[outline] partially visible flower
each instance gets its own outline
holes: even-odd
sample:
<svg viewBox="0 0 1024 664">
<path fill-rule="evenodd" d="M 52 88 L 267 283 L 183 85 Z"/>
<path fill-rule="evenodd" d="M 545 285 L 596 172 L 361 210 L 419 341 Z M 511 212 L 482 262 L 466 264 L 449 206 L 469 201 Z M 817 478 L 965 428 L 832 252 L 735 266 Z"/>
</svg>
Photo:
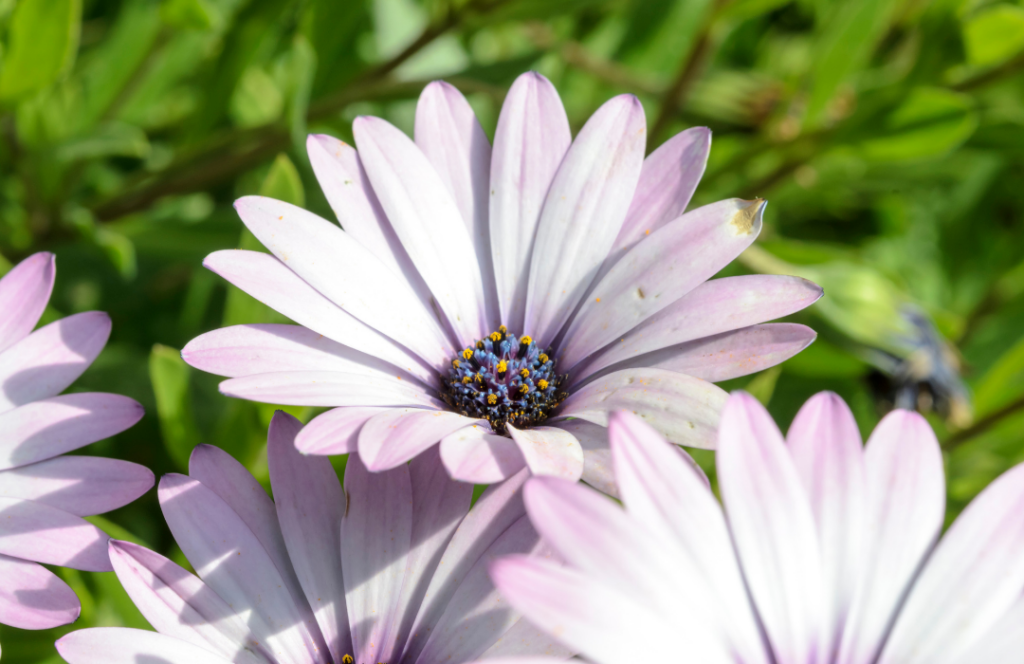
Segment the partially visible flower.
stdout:
<svg viewBox="0 0 1024 664">
<path fill-rule="evenodd" d="M 100 393 L 76 393 L 57 396 L 83 373 L 104 347 L 110 332 L 110 318 L 103 312 L 87 312 L 67 317 L 33 331 L 48 303 L 55 277 L 55 259 L 51 253 L 39 253 L 25 259 L 0 280 L 0 623 L 26 629 L 44 629 L 73 622 L 81 611 L 79 601 L 69 586 L 39 563 L 92 571 L 110 571 L 106 534 L 82 518 L 116 509 L 136 499 L 154 485 L 153 473 L 141 466 L 116 459 L 62 455 L 120 432 L 134 425 L 144 414 L 141 405 L 125 396 Z"/>
<path fill-rule="evenodd" d="M 164 515 L 177 542 L 199 577 L 145 547 L 112 540 L 109 555 L 122 586 L 157 632 L 119 628 L 94 628 L 74 632 L 57 641 L 57 650 L 70 664 L 227 664 L 458 664 L 480 657 L 541 654 L 569 657 L 568 652 L 526 622 L 500 598 L 488 576 L 488 564 L 501 555 L 546 551 L 524 512 L 521 490 L 527 471 L 487 490 L 470 510 L 473 486 L 449 479 L 435 449 L 388 472 L 369 473 L 356 454 L 348 458 L 343 488 L 328 458 L 302 456 L 293 446 L 300 422 L 279 411 L 272 420 L 268 438 L 268 460 L 274 501 L 239 463 L 217 447 L 198 446 L 190 459 L 190 475 L 166 475 L 160 482 L 159 496 Z"/>
<path fill-rule="evenodd" d="M 723 410 L 717 459 L 724 515 L 706 482 L 680 452 L 632 414 L 616 413 L 610 427 L 612 455 L 625 509 L 585 487 L 552 478 L 531 478 L 524 491 L 527 509 L 540 534 L 569 565 L 512 557 L 492 565 L 492 576 L 505 597 L 529 619 L 593 662 L 698 662 L 702 664 L 1005 664 L 1021 662 L 1024 638 L 1024 464 L 1011 469 L 980 494 L 937 543 L 943 524 L 945 495 L 942 454 L 931 429 L 919 414 L 894 410 L 879 424 L 864 448 L 849 408 L 832 393 L 817 394 L 801 409 L 785 441 L 767 412 L 751 396 L 736 392 Z"/>
<path fill-rule="evenodd" d="M 188 343 L 182 355 L 192 366 L 230 378 L 220 388 L 228 396 L 274 403 L 336 407 L 306 426 L 296 444 L 307 454 L 340 454 L 356 451 L 373 471 L 393 469 L 438 443 L 452 477 L 479 483 L 499 482 L 524 468 L 608 487 L 606 417 L 610 408 L 636 411 L 675 443 L 709 448 L 726 394 L 710 382 L 746 375 L 785 360 L 811 343 L 815 333 L 801 324 L 760 324 L 798 311 L 821 297 L 820 288 L 800 278 L 755 275 L 707 281 L 755 241 L 766 202 L 728 199 L 684 213 L 705 167 L 711 140 L 707 128 L 685 130 L 645 158 L 646 128 L 642 104 L 629 94 L 616 97 L 597 110 L 573 141 L 564 107 L 549 80 L 527 72 L 512 85 L 498 120 L 493 150 L 466 99 L 451 85 L 435 81 L 420 96 L 415 118 L 415 142 L 381 118 L 360 117 L 352 124 L 357 150 L 329 136 L 310 135 L 307 145 L 313 170 L 342 227 L 278 200 L 247 196 L 235 204 L 242 221 L 271 252 L 221 251 L 206 257 L 205 266 L 300 325 L 243 325 L 211 332 Z"/>
</svg>

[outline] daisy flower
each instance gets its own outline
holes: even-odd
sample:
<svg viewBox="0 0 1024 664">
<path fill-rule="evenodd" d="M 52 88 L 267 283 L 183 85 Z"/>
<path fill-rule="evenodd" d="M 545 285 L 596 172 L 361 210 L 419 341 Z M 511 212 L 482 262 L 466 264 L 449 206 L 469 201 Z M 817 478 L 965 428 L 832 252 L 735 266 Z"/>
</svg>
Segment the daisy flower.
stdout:
<svg viewBox="0 0 1024 664">
<path fill-rule="evenodd" d="M 548 554 L 525 514 L 521 488 L 528 471 L 490 487 L 470 509 L 473 486 L 449 479 L 435 449 L 387 472 L 369 473 L 357 455 L 348 457 L 343 488 L 328 458 L 302 456 L 293 445 L 301 423 L 279 411 L 272 420 L 268 438 L 268 458 L 273 500 L 243 466 L 217 447 L 198 446 L 190 459 L 189 475 L 168 474 L 160 482 L 159 499 L 170 530 L 198 577 L 154 551 L 127 542 L 111 541 L 109 557 L 124 589 L 157 632 L 120 628 L 97 628 L 75 631 L 56 642 L 59 653 L 69 664 L 378 664 L 458 664 L 480 657 L 543 654 L 567 658 L 569 653 L 503 603 L 488 576 L 488 566 L 498 556 L 517 553 Z"/>
<path fill-rule="evenodd" d="M 38 253 L 23 260 L 0 280 L 0 424 L 0 623 L 24 629 L 45 629 L 73 622 L 81 611 L 78 599 L 69 586 L 39 563 L 92 571 L 110 571 L 106 534 L 82 518 L 116 509 L 136 499 L 154 485 L 153 473 L 142 466 L 114 459 L 61 455 L 118 433 L 134 425 L 143 415 L 142 407 L 132 399 L 112 394 L 82 392 L 58 396 L 86 370 L 106 344 L 111 328 L 109 316 L 101 312 L 87 312 L 67 317 L 33 331 L 49 301 L 55 278 L 55 257 L 48 253 Z"/>
<path fill-rule="evenodd" d="M 513 84 L 500 112 L 493 149 L 466 100 L 454 87 L 438 81 L 426 87 L 417 105 L 414 141 L 383 119 L 361 116 L 352 124 L 357 149 L 326 135 L 308 137 L 310 163 L 342 227 L 286 203 L 262 197 L 242 197 L 235 206 L 244 223 L 272 254 L 225 250 L 208 256 L 204 265 L 299 325 L 242 325 L 211 332 L 188 343 L 182 355 L 194 367 L 229 378 L 220 388 L 228 396 L 280 404 L 334 407 L 300 433 L 297 446 L 308 454 L 342 454 L 356 450 L 371 471 L 392 469 L 440 442 L 443 461 L 454 478 L 480 483 L 497 482 L 528 466 L 533 472 L 606 483 L 607 411 L 618 408 L 637 412 L 676 444 L 711 447 L 725 393 L 711 383 L 751 373 L 782 361 L 810 344 L 815 334 L 803 325 L 762 323 L 809 306 L 822 292 L 802 278 L 750 276 L 707 281 L 757 238 L 765 201 L 730 199 L 685 212 L 706 163 L 711 133 L 702 127 L 682 132 L 645 159 L 645 119 L 639 100 L 627 94 L 604 103 L 572 141 L 567 117 L 553 85 L 537 73 L 526 73 Z"/>
<path fill-rule="evenodd" d="M 843 401 L 831 393 L 816 394 L 800 411 L 785 440 L 764 408 L 747 394 L 732 394 L 722 414 L 717 460 L 724 514 L 703 477 L 680 451 L 632 414 L 616 413 L 610 426 L 611 450 L 624 508 L 588 488 L 553 478 L 532 478 L 524 490 L 527 509 L 540 534 L 569 565 L 511 557 L 492 566 L 492 576 L 505 597 L 528 618 L 595 663 L 675 661 L 708 664 L 996 664 L 1022 661 L 1024 636 L 1024 464 L 1007 471 L 976 498 L 939 541 L 943 525 L 945 493 L 942 455 L 934 434 L 920 414 L 896 410 L 885 417 L 863 447 L 854 419 Z"/>
</svg>

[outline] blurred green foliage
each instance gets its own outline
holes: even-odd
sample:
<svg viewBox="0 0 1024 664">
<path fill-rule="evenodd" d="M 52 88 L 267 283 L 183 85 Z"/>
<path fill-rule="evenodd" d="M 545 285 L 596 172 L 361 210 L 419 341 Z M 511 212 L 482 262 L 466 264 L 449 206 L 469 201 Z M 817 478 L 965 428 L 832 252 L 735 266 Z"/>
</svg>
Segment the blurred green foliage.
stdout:
<svg viewBox="0 0 1024 664">
<path fill-rule="evenodd" d="M 159 473 L 186 470 L 188 453 L 198 441 L 225 447 L 266 483 L 265 432 L 273 407 L 222 398 L 216 380 L 182 364 L 176 351 L 198 333 L 227 324 L 281 320 L 279 316 L 202 269 L 202 258 L 218 248 L 260 248 L 230 207 L 239 195 L 262 192 L 332 217 L 305 158 L 304 136 L 312 130 L 350 139 L 350 123 L 357 114 L 381 115 L 411 133 L 416 98 L 426 81 L 443 76 L 466 93 L 490 133 L 507 87 L 523 70 L 535 68 L 556 83 L 576 129 L 607 98 L 622 91 L 637 94 L 648 112 L 650 150 L 683 127 L 705 124 L 715 130 L 710 162 L 695 204 L 733 196 L 770 199 L 760 242 L 727 272 L 796 272 L 825 285 L 826 299 L 797 317 L 821 332 L 814 346 L 778 369 L 725 385 L 750 389 L 786 427 L 803 401 L 817 390 L 834 389 L 850 403 L 865 435 L 889 406 L 894 388 L 931 379 L 933 391 L 964 377 L 967 412 L 929 414 L 947 453 L 951 517 L 994 477 L 1024 456 L 1024 109 L 1024 5 L 1014 0 L 264 0 L 0 0 L 0 251 L 9 263 L 42 249 L 56 252 L 59 277 L 47 319 L 93 308 L 109 311 L 115 323 L 111 343 L 74 389 L 119 392 L 142 400 L 148 415 L 134 428 L 87 451 L 143 462 Z M 111 574 L 62 572 L 84 603 L 79 625 L 145 625 Z M 100 521 L 117 537 L 133 538 L 179 559 L 152 494 Z M 5 662 L 57 662 L 52 641 L 67 629 L 34 633 L 0 628 Z M 925 389 L 916 402 L 923 408 L 940 403 Z M 941 338 L 923 342 L 933 323 Z M 307 420 L 312 410 L 290 409 Z"/>
</svg>

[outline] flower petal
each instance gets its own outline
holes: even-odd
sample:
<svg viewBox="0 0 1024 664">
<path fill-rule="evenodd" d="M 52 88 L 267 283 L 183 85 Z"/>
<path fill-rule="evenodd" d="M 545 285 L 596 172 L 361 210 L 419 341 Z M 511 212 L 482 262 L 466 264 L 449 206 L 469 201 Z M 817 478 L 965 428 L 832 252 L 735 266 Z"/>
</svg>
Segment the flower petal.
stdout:
<svg viewBox="0 0 1024 664">
<path fill-rule="evenodd" d="M 208 255 L 203 265 L 261 302 L 300 324 L 335 341 L 404 369 L 423 380 L 436 380 L 436 374 L 429 363 L 405 349 L 380 332 L 359 320 L 326 298 L 277 259 L 261 252 L 234 250 L 224 250 Z"/>
<path fill-rule="evenodd" d="M 952 658 L 943 658 L 942 664 L 975 664 L 979 662 L 994 663 L 1013 662 L 1024 649 L 1024 598 L 1019 598 L 1015 604 L 983 637 L 965 651 Z"/>
<path fill-rule="evenodd" d="M 528 72 L 518 77 L 506 95 L 497 124 L 490 170 L 491 191 L 489 211 L 491 246 L 501 318 L 511 330 L 523 330 L 532 251 L 543 204 L 556 172 L 570 146 L 572 138 L 567 117 L 555 87 L 539 73 Z"/>
<path fill-rule="evenodd" d="M 112 540 L 109 547 L 110 559 L 119 580 L 132 601 L 146 619 L 160 634 L 187 642 L 238 664 L 270 664 L 275 660 L 256 639 L 271 632 L 256 616 L 246 616 L 246 620 L 200 579 L 163 556 L 136 544 Z"/>
<path fill-rule="evenodd" d="M 574 654 L 571 650 L 558 643 L 556 639 L 524 618 L 520 618 L 515 624 L 498 639 L 482 656 L 490 664 L 496 664 L 500 662 L 526 664 L 551 664 L 555 662 L 563 662 L 572 658 Z"/>
<path fill-rule="evenodd" d="M 351 651 L 351 640 L 347 626 L 348 615 L 340 554 L 341 548 L 341 525 L 347 499 L 329 459 L 303 456 L 294 448 L 295 437 L 303 425 L 290 415 L 277 410 L 270 424 L 267 450 L 269 470 L 278 519 L 290 560 L 303 591 L 330 650 L 332 661 L 340 662 L 343 656 Z"/>
<path fill-rule="evenodd" d="M 820 298 L 823 292 L 819 286 L 802 278 L 772 275 L 748 275 L 716 279 L 702 283 L 687 294 L 621 336 L 619 340 L 583 360 L 572 373 L 573 383 L 578 383 L 600 370 L 625 360 L 664 348 L 742 328 L 789 315 L 808 306 Z"/>
<path fill-rule="evenodd" d="M 0 281 L 0 311 L 5 312 L 0 320 L 0 352 L 27 336 L 37 324 L 45 309 L 51 295 L 55 276 L 55 256 L 48 252 L 39 252 L 28 257 L 12 268 Z"/>
<path fill-rule="evenodd" d="M 18 468 L 0 472 L 0 496 L 34 501 L 62 510 L 77 516 L 86 516 L 105 513 L 130 503 L 148 491 L 154 485 L 155 479 L 152 471 L 141 465 L 114 459 L 80 456 L 60 457 Z"/>
<path fill-rule="evenodd" d="M 406 462 L 437 443 L 447 435 L 480 421 L 449 411 L 406 408 L 386 411 L 375 416 L 366 422 L 359 433 L 359 453 L 367 467 L 373 472 L 391 469 Z"/>
<path fill-rule="evenodd" d="M 750 245 L 760 232 L 764 200 L 749 201 L 730 199 L 699 208 L 667 224 L 637 244 L 611 268 L 590 294 L 569 327 L 559 359 L 569 370 L 586 357 L 673 303 L 718 272 Z"/>
<path fill-rule="evenodd" d="M 627 410 L 637 414 L 672 442 L 677 444 L 708 449 L 715 446 L 720 413 L 728 395 L 715 385 L 684 374 L 658 369 L 641 368 L 621 370 L 602 377 L 574 391 L 561 406 L 554 417 L 560 419 L 571 417 L 580 418 L 602 426 L 607 426 L 609 411 Z"/>
<path fill-rule="evenodd" d="M 41 328 L 10 347 L 0 355 L 0 413 L 18 406 L 57 395 L 73 383 L 93 361 L 106 344 L 111 326 L 109 316 L 102 312 L 86 312 L 64 318 Z"/>
<path fill-rule="evenodd" d="M 116 627 L 102 627 L 74 631 L 60 638 L 55 645 L 62 658 L 70 664 L 232 664 L 232 661 L 210 651 L 177 638 L 145 630 Z"/>
<path fill-rule="evenodd" d="M 481 266 L 473 241 L 461 220 L 461 213 L 441 178 L 420 149 L 399 130 L 384 120 L 372 117 L 359 117 L 353 123 L 353 131 L 364 168 L 396 233 L 464 346 L 488 334 Z M 389 309 L 398 303 L 388 303 Z"/>
<path fill-rule="evenodd" d="M 582 419 L 570 419 L 558 422 L 554 426 L 565 430 L 578 440 L 583 452 L 584 465 L 581 480 L 598 490 L 608 495 L 619 498 L 608 440 L 608 432 L 607 428 Z"/>
<path fill-rule="evenodd" d="M 103 531 L 79 517 L 41 503 L 13 498 L 0 498 L 0 554 L 35 562 L 64 566 L 87 571 L 110 571 L 111 567 L 106 551 L 106 544 L 109 538 Z"/>
<path fill-rule="evenodd" d="M 440 454 L 446 468 L 453 479 L 476 484 L 492 484 L 508 478 L 526 467 L 526 462 L 516 443 L 508 437 L 494 434 L 489 427 L 481 424 L 464 428 L 443 438 L 440 444 Z"/>
<path fill-rule="evenodd" d="M 735 546 L 750 592 L 777 661 L 790 662 L 823 661 L 825 626 L 822 613 L 826 607 L 820 555 L 813 515 L 798 474 L 777 427 L 765 409 L 749 394 L 738 392 L 730 396 L 722 413 L 717 460 L 720 486 Z"/>
<path fill-rule="evenodd" d="M 429 408 L 441 408 L 444 404 L 436 399 L 432 390 L 428 390 L 408 380 L 403 381 L 400 376 L 364 375 L 326 371 L 289 371 L 248 376 L 226 380 L 219 384 L 220 393 L 234 397 L 274 404 L 336 407 L 345 406 L 419 406 Z"/>
<path fill-rule="evenodd" d="M 133 400 L 119 395 L 100 393 L 74 393 L 33 402 L 0 414 L 0 470 L 10 469 L 48 459 L 114 435 L 133 426 L 144 414 L 142 406 Z"/>
<path fill-rule="evenodd" d="M 895 613 L 923 559 L 939 535 L 945 512 L 945 487 L 942 455 L 934 434 L 925 420 L 919 414 L 898 410 L 888 414 L 875 429 L 868 441 L 864 455 L 867 486 L 867 504 L 868 540 L 864 562 L 864 578 L 853 601 L 837 660 L 842 664 L 851 664 L 875 660 Z"/>
<path fill-rule="evenodd" d="M 620 230 L 641 173 L 646 133 L 644 114 L 640 102 L 632 95 L 622 95 L 607 102 L 589 119 L 566 154 L 550 187 L 540 217 L 531 263 L 524 328 L 523 332 L 550 343 L 567 321 L 593 280 Z"/>
<path fill-rule="evenodd" d="M 47 629 L 75 622 L 81 611 L 78 597 L 65 582 L 44 567 L 35 563 L 0 555 L 0 577 L 3 581 L 0 585 L 0 624 L 31 630 Z"/>
<path fill-rule="evenodd" d="M 358 434 L 365 423 L 374 416 L 390 409 L 383 407 L 338 407 L 316 416 L 300 431 L 295 440 L 295 447 L 304 454 L 327 455 L 339 455 L 358 451 Z"/>
<path fill-rule="evenodd" d="M 563 429 L 554 427 L 537 427 L 519 430 L 507 424 L 508 430 L 512 438 L 518 446 L 527 465 L 533 474 L 559 477 L 574 482 L 578 481 L 582 475 L 584 461 L 582 449 L 579 442 L 571 433 Z"/>
<path fill-rule="evenodd" d="M 393 272 L 362 245 L 335 225 L 298 207 L 268 198 L 249 196 L 236 200 L 235 207 L 247 227 L 275 256 L 304 281 L 356 318 L 409 349 L 434 366 L 441 366 L 451 354 L 449 342 L 437 321 L 422 305 L 407 282 Z"/>
</svg>

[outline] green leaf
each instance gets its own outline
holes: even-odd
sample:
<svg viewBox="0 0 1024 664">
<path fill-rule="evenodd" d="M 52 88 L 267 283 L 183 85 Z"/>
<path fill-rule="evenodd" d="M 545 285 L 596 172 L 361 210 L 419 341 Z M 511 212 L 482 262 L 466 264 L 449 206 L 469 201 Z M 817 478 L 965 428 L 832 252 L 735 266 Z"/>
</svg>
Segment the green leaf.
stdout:
<svg viewBox="0 0 1024 664">
<path fill-rule="evenodd" d="M 978 119 L 973 100 L 967 95 L 937 88 L 921 88 L 913 89 L 904 102 L 887 118 L 884 132 L 875 132 L 875 136 L 861 144 L 866 158 L 882 161 L 897 161 L 916 160 L 939 156 L 947 153 L 964 143 L 974 132 L 978 125 Z"/>
<path fill-rule="evenodd" d="M 129 281 L 133 280 L 137 273 L 137 261 L 134 243 L 124 235 L 104 228 L 99 228 L 95 231 L 94 238 L 95 242 L 104 252 L 114 265 L 124 280 Z"/>
<path fill-rule="evenodd" d="M 750 380 L 744 388 L 749 393 L 765 406 L 769 405 L 780 375 L 782 371 L 782 365 L 777 365 L 759 373 Z"/>
<path fill-rule="evenodd" d="M 4 58 L 3 67 L 0 71 L 0 100 L 10 100 L 20 98 L 46 87 L 58 79 L 70 66 L 74 59 L 78 46 L 81 18 L 81 0 L 20 0 L 13 14 L 9 31 L 9 48 Z"/>
<path fill-rule="evenodd" d="M 995 411 L 1011 402 L 1024 393 L 1024 339 L 1021 339 L 1018 343 L 1005 352 L 986 373 L 976 386 L 974 404 L 979 417 Z"/>
<path fill-rule="evenodd" d="M 57 160 L 66 163 L 112 156 L 144 158 L 150 153 L 150 145 L 146 134 L 140 128 L 124 123 L 112 122 L 102 124 L 89 134 L 68 140 L 56 148 L 55 153 Z"/>
<path fill-rule="evenodd" d="M 193 449 L 200 441 L 200 435 L 195 423 L 189 388 L 189 379 L 192 369 L 180 358 L 180 351 L 157 343 L 152 349 L 149 360 L 149 373 L 156 400 L 158 417 L 165 448 L 180 469 L 187 471 L 189 458 Z"/>
<path fill-rule="evenodd" d="M 303 207 L 305 203 L 305 196 L 301 178 L 295 166 L 285 153 L 281 153 L 275 159 L 260 188 L 260 195 L 290 203 L 299 207 Z"/>
<path fill-rule="evenodd" d="M 166 0 L 161 7 L 161 16 L 164 22 L 171 26 L 182 29 L 209 30 L 214 24 L 215 11 L 205 0 Z"/>
<path fill-rule="evenodd" d="M 963 38 L 969 64 L 983 67 L 997 64 L 1024 50 L 1024 9 L 1011 4 L 1000 4 L 975 13 L 964 26 Z"/>
</svg>

